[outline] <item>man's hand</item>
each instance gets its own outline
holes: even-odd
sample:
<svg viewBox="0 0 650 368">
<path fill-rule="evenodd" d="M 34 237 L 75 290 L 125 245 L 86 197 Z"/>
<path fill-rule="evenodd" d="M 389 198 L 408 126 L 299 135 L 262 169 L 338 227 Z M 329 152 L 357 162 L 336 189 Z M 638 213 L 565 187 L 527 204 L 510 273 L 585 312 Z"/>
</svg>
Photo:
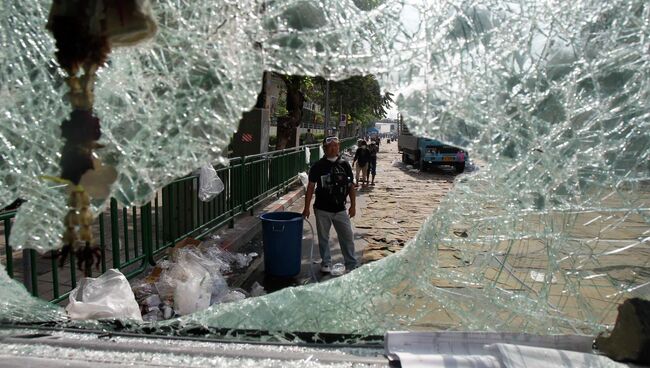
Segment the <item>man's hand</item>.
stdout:
<svg viewBox="0 0 650 368">
<path fill-rule="evenodd" d="M 348 211 L 349 215 L 350 218 L 354 217 L 356 213 L 356 210 L 354 206 L 351 206 Z"/>
<path fill-rule="evenodd" d="M 309 207 L 305 207 L 302 213 L 303 218 L 308 218 L 310 215 L 310 211 Z"/>
</svg>

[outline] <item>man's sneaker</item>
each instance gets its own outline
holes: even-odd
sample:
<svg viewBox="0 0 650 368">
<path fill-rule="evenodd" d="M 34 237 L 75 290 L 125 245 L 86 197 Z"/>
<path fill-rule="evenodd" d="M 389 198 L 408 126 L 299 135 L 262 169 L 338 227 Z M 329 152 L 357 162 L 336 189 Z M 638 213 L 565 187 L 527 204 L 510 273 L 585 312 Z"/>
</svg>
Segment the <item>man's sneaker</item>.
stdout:
<svg viewBox="0 0 650 368">
<path fill-rule="evenodd" d="M 320 271 L 323 273 L 330 273 L 331 271 L 331 266 L 326 264 L 325 265 L 321 265 Z"/>
</svg>

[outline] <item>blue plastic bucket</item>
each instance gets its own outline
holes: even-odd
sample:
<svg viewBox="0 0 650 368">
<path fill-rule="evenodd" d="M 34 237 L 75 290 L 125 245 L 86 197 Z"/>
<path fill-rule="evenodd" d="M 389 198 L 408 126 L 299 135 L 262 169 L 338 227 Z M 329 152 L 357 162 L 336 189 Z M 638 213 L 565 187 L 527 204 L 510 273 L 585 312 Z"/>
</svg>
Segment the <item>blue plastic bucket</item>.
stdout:
<svg viewBox="0 0 650 368">
<path fill-rule="evenodd" d="M 260 215 L 262 223 L 264 259 L 265 271 L 267 275 L 283 277 L 292 277 L 300 274 L 301 264 L 302 236 L 303 232 L 303 218 L 301 213 L 291 212 L 271 212 Z"/>
</svg>

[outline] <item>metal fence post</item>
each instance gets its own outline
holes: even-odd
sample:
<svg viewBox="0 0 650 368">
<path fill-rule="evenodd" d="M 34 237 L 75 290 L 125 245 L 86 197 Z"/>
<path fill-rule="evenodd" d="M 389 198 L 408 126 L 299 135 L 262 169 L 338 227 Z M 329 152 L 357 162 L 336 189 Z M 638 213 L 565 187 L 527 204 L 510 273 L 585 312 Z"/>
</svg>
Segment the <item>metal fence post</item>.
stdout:
<svg viewBox="0 0 650 368">
<path fill-rule="evenodd" d="M 141 223 L 142 235 L 141 237 L 143 246 L 143 251 L 145 258 L 149 263 L 150 265 L 155 266 L 156 262 L 153 255 L 153 249 L 152 238 L 153 231 L 151 216 L 152 209 L 151 208 L 151 202 L 147 203 L 147 204 L 140 208 Z"/>
<path fill-rule="evenodd" d="M 34 295 L 34 292 L 32 288 L 33 283 L 32 282 L 31 262 L 30 259 L 31 259 L 29 250 L 25 249 L 22 252 L 22 257 L 23 279 L 23 283 L 27 290 Z"/>
<path fill-rule="evenodd" d="M 119 229 L 118 212 L 117 203 L 116 199 L 112 198 L 111 197 L 110 206 L 111 235 L 112 256 L 112 260 L 113 268 L 119 269 L 120 264 L 120 249 Z"/>
<path fill-rule="evenodd" d="M 242 156 L 241 159 L 239 178 L 240 193 L 241 211 L 241 212 L 245 212 L 247 209 L 246 205 L 247 199 L 247 188 L 245 178 L 245 166 L 246 156 Z"/>
</svg>

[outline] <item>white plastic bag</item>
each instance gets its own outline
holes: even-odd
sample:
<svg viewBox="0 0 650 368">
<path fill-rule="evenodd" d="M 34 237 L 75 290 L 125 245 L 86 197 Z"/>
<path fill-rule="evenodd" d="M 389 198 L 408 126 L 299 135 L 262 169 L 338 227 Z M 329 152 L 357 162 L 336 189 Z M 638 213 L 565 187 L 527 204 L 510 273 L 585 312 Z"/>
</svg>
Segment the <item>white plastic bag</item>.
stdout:
<svg viewBox="0 0 650 368">
<path fill-rule="evenodd" d="M 197 311 L 207 309 L 210 303 L 213 285 L 213 281 L 209 272 L 199 263 L 188 259 L 188 257 L 181 257 L 176 265 L 170 271 L 170 276 L 174 277 L 175 287 L 173 296 L 174 302 L 174 310 L 180 315 L 185 315 L 193 313 Z"/>
<path fill-rule="evenodd" d="M 306 172 L 302 172 L 298 174 L 300 180 L 304 188 L 306 189 L 308 184 L 308 176 Z"/>
<path fill-rule="evenodd" d="M 200 200 L 206 202 L 211 200 L 224 190 L 224 185 L 222 181 L 216 172 L 212 165 L 205 165 L 200 168 L 199 181 L 200 185 L 199 187 L 198 196 Z"/>
<path fill-rule="evenodd" d="M 329 273 L 333 276 L 340 276 L 346 273 L 346 271 L 345 266 L 341 263 L 337 263 L 332 266 L 331 273 Z"/>
<path fill-rule="evenodd" d="M 71 319 L 77 320 L 100 319 L 114 318 L 117 319 L 130 319 L 142 321 L 142 318 L 139 307 L 129 283 L 125 276 L 119 271 L 115 269 L 109 269 L 104 274 L 97 278 L 83 278 L 80 283 L 69 295 L 69 303 L 66 310 Z"/>
</svg>

